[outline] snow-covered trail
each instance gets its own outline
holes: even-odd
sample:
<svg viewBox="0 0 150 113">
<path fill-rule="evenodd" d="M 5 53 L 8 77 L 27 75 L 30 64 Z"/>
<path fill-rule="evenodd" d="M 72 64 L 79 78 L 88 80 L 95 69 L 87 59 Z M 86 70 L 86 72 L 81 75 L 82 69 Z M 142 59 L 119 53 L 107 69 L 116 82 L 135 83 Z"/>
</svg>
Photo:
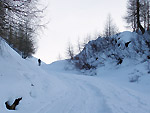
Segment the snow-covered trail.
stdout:
<svg viewBox="0 0 150 113">
<path fill-rule="evenodd" d="M 100 91 L 99 89 L 98 89 L 94 86 L 80 79 L 73 77 L 72 77 L 68 74 L 69 75 L 65 74 L 55 73 L 56 76 L 63 81 L 66 86 L 68 86 L 68 89 L 64 92 L 61 94 L 55 96 L 57 97 L 56 99 L 54 96 L 55 100 L 49 100 L 49 103 L 43 107 L 43 108 L 38 111 L 38 113 L 102 113 L 111 113 L 110 109 L 108 107 L 105 103 L 104 97 Z"/>
<path fill-rule="evenodd" d="M 84 76 L 80 75 L 63 73 L 64 72 L 58 73 L 60 72 L 49 72 L 49 74 L 54 75 L 59 79 L 67 86 L 67 90 L 59 94 L 55 95 L 52 99 L 48 99 L 48 103 L 40 108 L 37 113 L 150 113 L 150 98 L 147 97 L 143 94 L 138 93 L 134 91 L 124 87 L 120 87 L 105 81 L 97 77 Z"/>
</svg>

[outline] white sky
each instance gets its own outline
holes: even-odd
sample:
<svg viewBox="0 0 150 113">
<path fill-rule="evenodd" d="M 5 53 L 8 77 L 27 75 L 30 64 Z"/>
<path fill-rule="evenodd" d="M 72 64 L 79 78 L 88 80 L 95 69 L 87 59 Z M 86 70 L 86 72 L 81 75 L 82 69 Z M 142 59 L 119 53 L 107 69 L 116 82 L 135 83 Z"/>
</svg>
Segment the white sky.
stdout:
<svg viewBox="0 0 150 113">
<path fill-rule="evenodd" d="M 47 63 L 50 63 L 54 61 L 58 60 L 59 53 L 63 58 L 66 58 L 66 50 L 68 41 L 69 41 L 75 45 L 79 37 L 81 41 L 89 34 L 93 35 L 97 32 L 98 33 L 102 33 L 108 14 L 111 14 L 113 20 L 119 28 L 120 32 L 126 30 L 124 26 L 126 25 L 122 17 L 125 15 L 126 8 L 126 4 L 127 0 L 47 0 L 49 3 L 47 11 L 46 16 L 50 21 L 47 26 L 47 29 L 44 30 L 40 37 L 38 43 L 38 47 L 39 45 L 37 52 L 34 56 L 41 59 L 42 60 Z"/>
</svg>

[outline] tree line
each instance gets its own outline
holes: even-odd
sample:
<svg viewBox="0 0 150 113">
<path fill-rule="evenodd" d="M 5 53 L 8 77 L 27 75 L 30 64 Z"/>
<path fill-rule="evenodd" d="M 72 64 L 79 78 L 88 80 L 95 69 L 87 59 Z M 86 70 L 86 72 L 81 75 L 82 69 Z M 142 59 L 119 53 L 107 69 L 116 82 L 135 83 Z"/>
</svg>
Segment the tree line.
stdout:
<svg viewBox="0 0 150 113">
<path fill-rule="evenodd" d="M 150 25 L 150 1 L 148 0 L 128 0 L 127 7 L 127 15 L 126 13 L 125 19 L 126 21 L 133 30 L 134 31 L 138 32 L 141 31 L 143 35 L 144 34 L 146 29 L 148 32 Z"/>
<path fill-rule="evenodd" d="M 22 58 L 26 58 L 32 56 L 32 54 L 34 54 L 36 50 L 35 41 L 36 31 L 40 26 L 40 24 L 39 23 L 42 17 L 43 10 L 38 8 L 38 0 L 0 0 L 0 36 L 5 39 L 7 43 L 17 51 L 22 57 Z"/>
<path fill-rule="evenodd" d="M 82 52 L 83 48 L 87 45 L 86 44 L 92 40 L 95 40 L 99 37 L 105 37 L 108 41 L 110 37 L 118 33 L 119 33 L 119 29 L 115 23 L 114 24 L 113 19 L 111 15 L 109 13 L 106 20 L 106 21 L 104 25 L 103 33 L 101 34 L 95 34 L 95 36 L 91 36 L 89 33 L 83 40 L 82 42 L 78 37 L 78 39 L 76 45 L 77 46 L 72 46 L 74 45 L 70 42 L 69 41 L 66 49 L 66 54 L 67 58 L 71 59 L 72 60 L 73 60 L 75 55 L 81 52 Z"/>
</svg>

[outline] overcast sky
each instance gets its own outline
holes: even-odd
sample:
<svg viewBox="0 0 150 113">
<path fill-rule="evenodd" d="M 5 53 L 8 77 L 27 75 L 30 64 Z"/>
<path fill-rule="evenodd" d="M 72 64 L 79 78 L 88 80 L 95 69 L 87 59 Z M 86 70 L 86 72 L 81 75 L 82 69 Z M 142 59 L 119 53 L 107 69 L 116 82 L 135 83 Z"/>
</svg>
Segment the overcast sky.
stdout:
<svg viewBox="0 0 150 113">
<path fill-rule="evenodd" d="M 65 55 L 68 41 L 72 42 L 75 45 L 79 37 L 81 41 L 89 34 L 93 35 L 97 33 L 102 33 L 108 14 L 111 14 L 112 17 L 114 22 L 118 27 L 120 31 L 122 31 L 126 30 L 124 26 L 126 25 L 126 24 L 122 18 L 125 14 L 126 10 L 126 4 L 127 0 L 47 0 L 48 6 L 46 14 L 46 16 L 49 20 L 49 22 L 47 25 L 47 29 L 44 29 L 40 36 L 38 43 L 38 49 L 36 55 L 35 53 L 35 57 L 39 58 L 45 62 L 50 63 L 57 60 L 59 55 L 60 54 L 63 58 L 67 58 L 66 57 Z"/>
</svg>

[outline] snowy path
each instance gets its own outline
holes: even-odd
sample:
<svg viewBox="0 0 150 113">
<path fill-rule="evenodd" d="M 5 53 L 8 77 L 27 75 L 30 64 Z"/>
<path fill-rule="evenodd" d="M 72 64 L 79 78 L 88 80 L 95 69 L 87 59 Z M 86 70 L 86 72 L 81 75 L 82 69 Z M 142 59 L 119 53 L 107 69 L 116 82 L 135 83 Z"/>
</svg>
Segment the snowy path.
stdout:
<svg viewBox="0 0 150 113">
<path fill-rule="evenodd" d="M 102 113 L 111 113 L 109 109 L 105 103 L 105 101 L 102 94 L 99 89 L 98 89 L 94 86 L 80 79 L 75 78 L 73 77 L 69 77 L 69 75 L 66 76 L 66 74 L 62 75 L 63 74 L 59 75 L 58 75 L 60 79 L 64 81 L 64 85 L 65 83 L 68 87 L 68 90 L 64 93 L 60 95 L 56 95 L 57 97 L 56 99 L 51 101 L 50 99 L 49 103 L 46 106 L 41 109 L 40 109 L 38 113 Z"/>
<path fill-rule="evenodd" d="M 141 94 L 141 95 L 131 90 L 113 85 L 99 79 L 100 78 L 84 76 L 69 74 L 58 73 L 54 72 L 56 73 L 50 73 L 58 77 L 68 88 L 63 92 L 54 96 L 53 95 L 53 99 L 49 99 L 47 104 L 41 108 L 39 109 L 37 113 L 150 113 L 150 99 Z"/>
</svg>

